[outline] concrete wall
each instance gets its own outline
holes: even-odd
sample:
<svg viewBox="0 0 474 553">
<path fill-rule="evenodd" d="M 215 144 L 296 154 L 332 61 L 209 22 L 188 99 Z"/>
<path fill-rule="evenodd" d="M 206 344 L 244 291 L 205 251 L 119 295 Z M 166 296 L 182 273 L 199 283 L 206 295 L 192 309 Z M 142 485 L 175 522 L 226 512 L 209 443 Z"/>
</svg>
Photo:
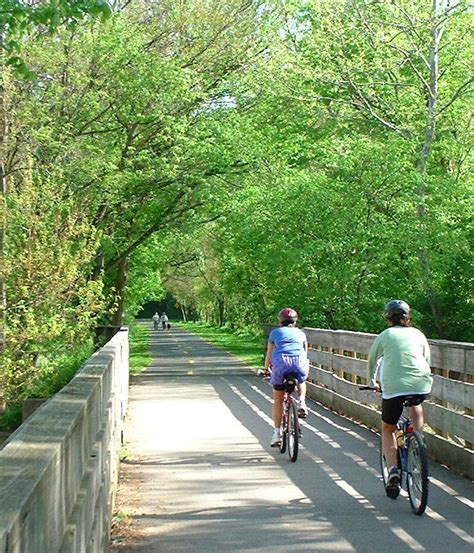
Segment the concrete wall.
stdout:
<svg viewBox="0 0 474 553">
<path fill-rule="evenodd" d="M 0 553 L 89 553 L 104 552 L 108 550 L 110 523 L 117 479 L 119 450 L 121 445 L 122 427 L 128 396 L 128 329 L 123 329 L 87 361 L 70 383 L 34 413 L 10 438 L 0 454 Z"/>
</svg>

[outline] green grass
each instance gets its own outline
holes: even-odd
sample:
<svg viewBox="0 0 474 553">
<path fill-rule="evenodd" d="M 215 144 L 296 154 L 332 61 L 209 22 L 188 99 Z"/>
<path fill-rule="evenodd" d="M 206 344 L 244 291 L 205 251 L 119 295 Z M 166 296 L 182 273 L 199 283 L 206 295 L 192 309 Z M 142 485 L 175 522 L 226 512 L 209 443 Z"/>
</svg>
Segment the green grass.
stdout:
<svg viewBox="0 0 474 553">
<path fill-rule="evenodd" d="M 120 525 L 128 519 L 130 515 L 127 511 L 118 510 L 113 513 L 112 520 L 112 526 Z"/>
<path fill-rule="evenodd" d="M 255 368 L 263 366 L 265 348 L 263 335 L 240 334 L 227 328 L 210 326 L 202 323 L 188 322 L 179 322 L 179 326 L 200 336 L 209 342 L 225 350 L 236 355 L 248 365 Z"/>
<path fill-rule="evenodd" d="M 137 323 L 133 323 L 130 327 L 130 333 L 129 337 L 130 343 L 130 374 L 137 374 L 150 365 L 151 361 L 151 355 L 149 343 L 150 333 L 149 329 Z"/>
</svg>

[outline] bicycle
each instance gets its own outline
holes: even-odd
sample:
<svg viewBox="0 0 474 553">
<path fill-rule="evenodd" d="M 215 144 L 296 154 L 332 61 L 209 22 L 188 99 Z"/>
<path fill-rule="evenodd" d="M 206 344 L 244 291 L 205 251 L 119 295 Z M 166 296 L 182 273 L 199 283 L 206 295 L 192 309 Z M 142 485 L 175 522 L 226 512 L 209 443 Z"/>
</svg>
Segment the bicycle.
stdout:
<svg viewBox="0 0 474 553">
<path fill-rule="evenodd" d="M 297 461 L 299 446 L 299 440 L 302 436 L 296 404 L 292 394 L 297 384 L 297 376 L 292 373 L 288 373 L 285 377 L 283 383 L 285 387 L 285 392 L 282 403 L 283 409 L 281 423 L 281 440 L 279 450 L 282 454 L 287 450 L 291 462 Z M 257 374 L 265 379 L 269 379 L 269 372 L 265 370 L 259 370 Z"/>
<path fill-rule="evenodd" d="M 401 476 L 400 487 L 406 486 L 411 507 L 415 514 L 422 515 L 427 507 L 429 478 L 428 471 L 428 461 L 426 447 L 420 432 L 414 430 L 409 413 L 409 407 L 413 406 L 414 397 L 407 396 L 403 405 L 403 411 L 396 425 L 397 454 L 398 466 Z M 387 495 L 393 499 L 398 497 L 400 490 L 390 493 L 386 489 L 389 469 L 381 446 L 380 451 L 380 460 L 383 483 Z M 370 390 L 381 391 L 376 388 L 369 386 L 361 386 L 359 390 Z"/>
<path fill-rule="evenodd" d="M 297 376 L 290 372 L 284 379 L 283 384 L 285 387 L 285 392 L 283 400 L 283 409 L 281 427 L 281 441 L 279 449 L 282 454 L 287 450 L 291 462 L 297 461 L 299 446 L 299 440 L 301 436 L 301 431 L 296 404 L 292 394 L 297 384 Z"/>
</svg>

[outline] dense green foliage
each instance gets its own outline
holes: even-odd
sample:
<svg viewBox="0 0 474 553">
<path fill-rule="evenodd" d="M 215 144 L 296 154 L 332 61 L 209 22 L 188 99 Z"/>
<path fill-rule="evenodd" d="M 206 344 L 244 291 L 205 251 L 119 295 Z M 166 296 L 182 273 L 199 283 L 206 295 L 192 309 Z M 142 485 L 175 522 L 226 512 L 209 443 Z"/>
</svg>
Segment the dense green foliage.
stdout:
<svg viewBox="0 0 474 553">
<path fill-rule="evenodd" d="M 39 2 L 29 2 L 22 0 L 2 0 L 0 14 L 0 50 L 6 51 L 6 65 L 14 68 L 16 73 L 30 78 L 36 75 L 31 71 L 22 56 L 23 37 L 52 33 L 63 25 L 73 29 L 81 21 L 90 16 L 99 15 L 105 18 L 110 15 L 111 10 L 107 0 L 46 0 Z"/>
<path fill-rule="evenodd" d="M 106 4 L 58 2 L 66 11 L 55 19 L 38 21 L 28 15 L 19 43 L 12 26 L 10 48 L 35 77 L 28 80 L 11 75 L 8 81 L 8 221 L 5 260 L 8 306 L 6 366 L 10 401 L 38 391 L 37 381 L 48 371 L 60 371 L 61 357 L 89 343 L 95 324 L 119 324 L 135 315 L 143 303 L 172 293 L 186 316 L 238 327 L 255 327 L 273 319 L 277 310 L 287 304 L 299 308 L 305 325 L 373 331 L 381 328 L 380 311 L 385 300 L 400 295 L 413 305 L 417 322 L 430 336 L 472 341 L 472 250 L 472 199 L 470 131 L 472 92 L 468 69 L 473 50 L 467 39 L 472 18 L 465 2 L 440 2 L 439 14 L 422 0 L 389 2 L 294 0 L 162 1 L 142 0 L 125 5 L 109 17 L 83 22 L 67 9 L 94 10 Z"/>
<path fill-rule="evenodd" d="M 283 304 L 298 307 L 307 325 L 375 331 L 382 327 L 381 309 L 387 298 L 404 297 L 414 306 L 416 322 L 432 337 L 472 340 L 472 180 L 468 180 L 472 165 L 470 134 L 472 92 L 469 68 L 468 26 L 472 17 L 461 7 L 437 24 L 426 3 L 306 2 L 292 2 L 295 7 L 282 41 L 274 41 L 268 58 L 235 88 L 234 96 L 247 126 L 251 110 L 253 130 L 246 134 L 258 155 L 257 162 L 227 205 L 224 215 L 211 229 L 197 230 L 194 245 L 186 239 L 183 251 L 201 250 L 196 266 L 188 281 L 173 283 L 175 294 L 206 318 L 240 325 L 257 324 L 270 319 Z M 431 28 L 445 24 L 438 60 L 440 74 L 430 74 Z M 429 100 L 436 92 L 435 121 L 430 122 Z M 432 123 L 436 130 L 430 143 L 427 131 Z M 430 78 L 437 79 L 437 91 L 430 90 Z"/>
</svg>

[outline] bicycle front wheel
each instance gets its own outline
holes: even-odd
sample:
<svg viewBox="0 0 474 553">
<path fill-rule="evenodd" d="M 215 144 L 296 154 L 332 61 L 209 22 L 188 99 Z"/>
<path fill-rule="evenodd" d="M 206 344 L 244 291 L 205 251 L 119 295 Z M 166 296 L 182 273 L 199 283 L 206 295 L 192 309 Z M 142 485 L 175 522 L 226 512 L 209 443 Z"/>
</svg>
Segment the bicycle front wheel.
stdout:
<svg viewBox="0 0 474 553">
<path fill-rule="evenodd" d="M 291 461 L 294 462 L 297 460 L 298 453 L 299 439 L 299 425 L 297 411 L 295 403 L 292 400 L 288 415 L 288 426 L 287 441 L 288 453 Z"/>
<path fill-rule="evenodd" d="M 407 456 L 407 487 L 411 506 L 414 513 L 420 516 L 425 510 L 427 505 L 428 495 L 428 464 L 426 448 L 421 435 L 417 432 L 413 432 L 408 435 Z"/>
</svg>

